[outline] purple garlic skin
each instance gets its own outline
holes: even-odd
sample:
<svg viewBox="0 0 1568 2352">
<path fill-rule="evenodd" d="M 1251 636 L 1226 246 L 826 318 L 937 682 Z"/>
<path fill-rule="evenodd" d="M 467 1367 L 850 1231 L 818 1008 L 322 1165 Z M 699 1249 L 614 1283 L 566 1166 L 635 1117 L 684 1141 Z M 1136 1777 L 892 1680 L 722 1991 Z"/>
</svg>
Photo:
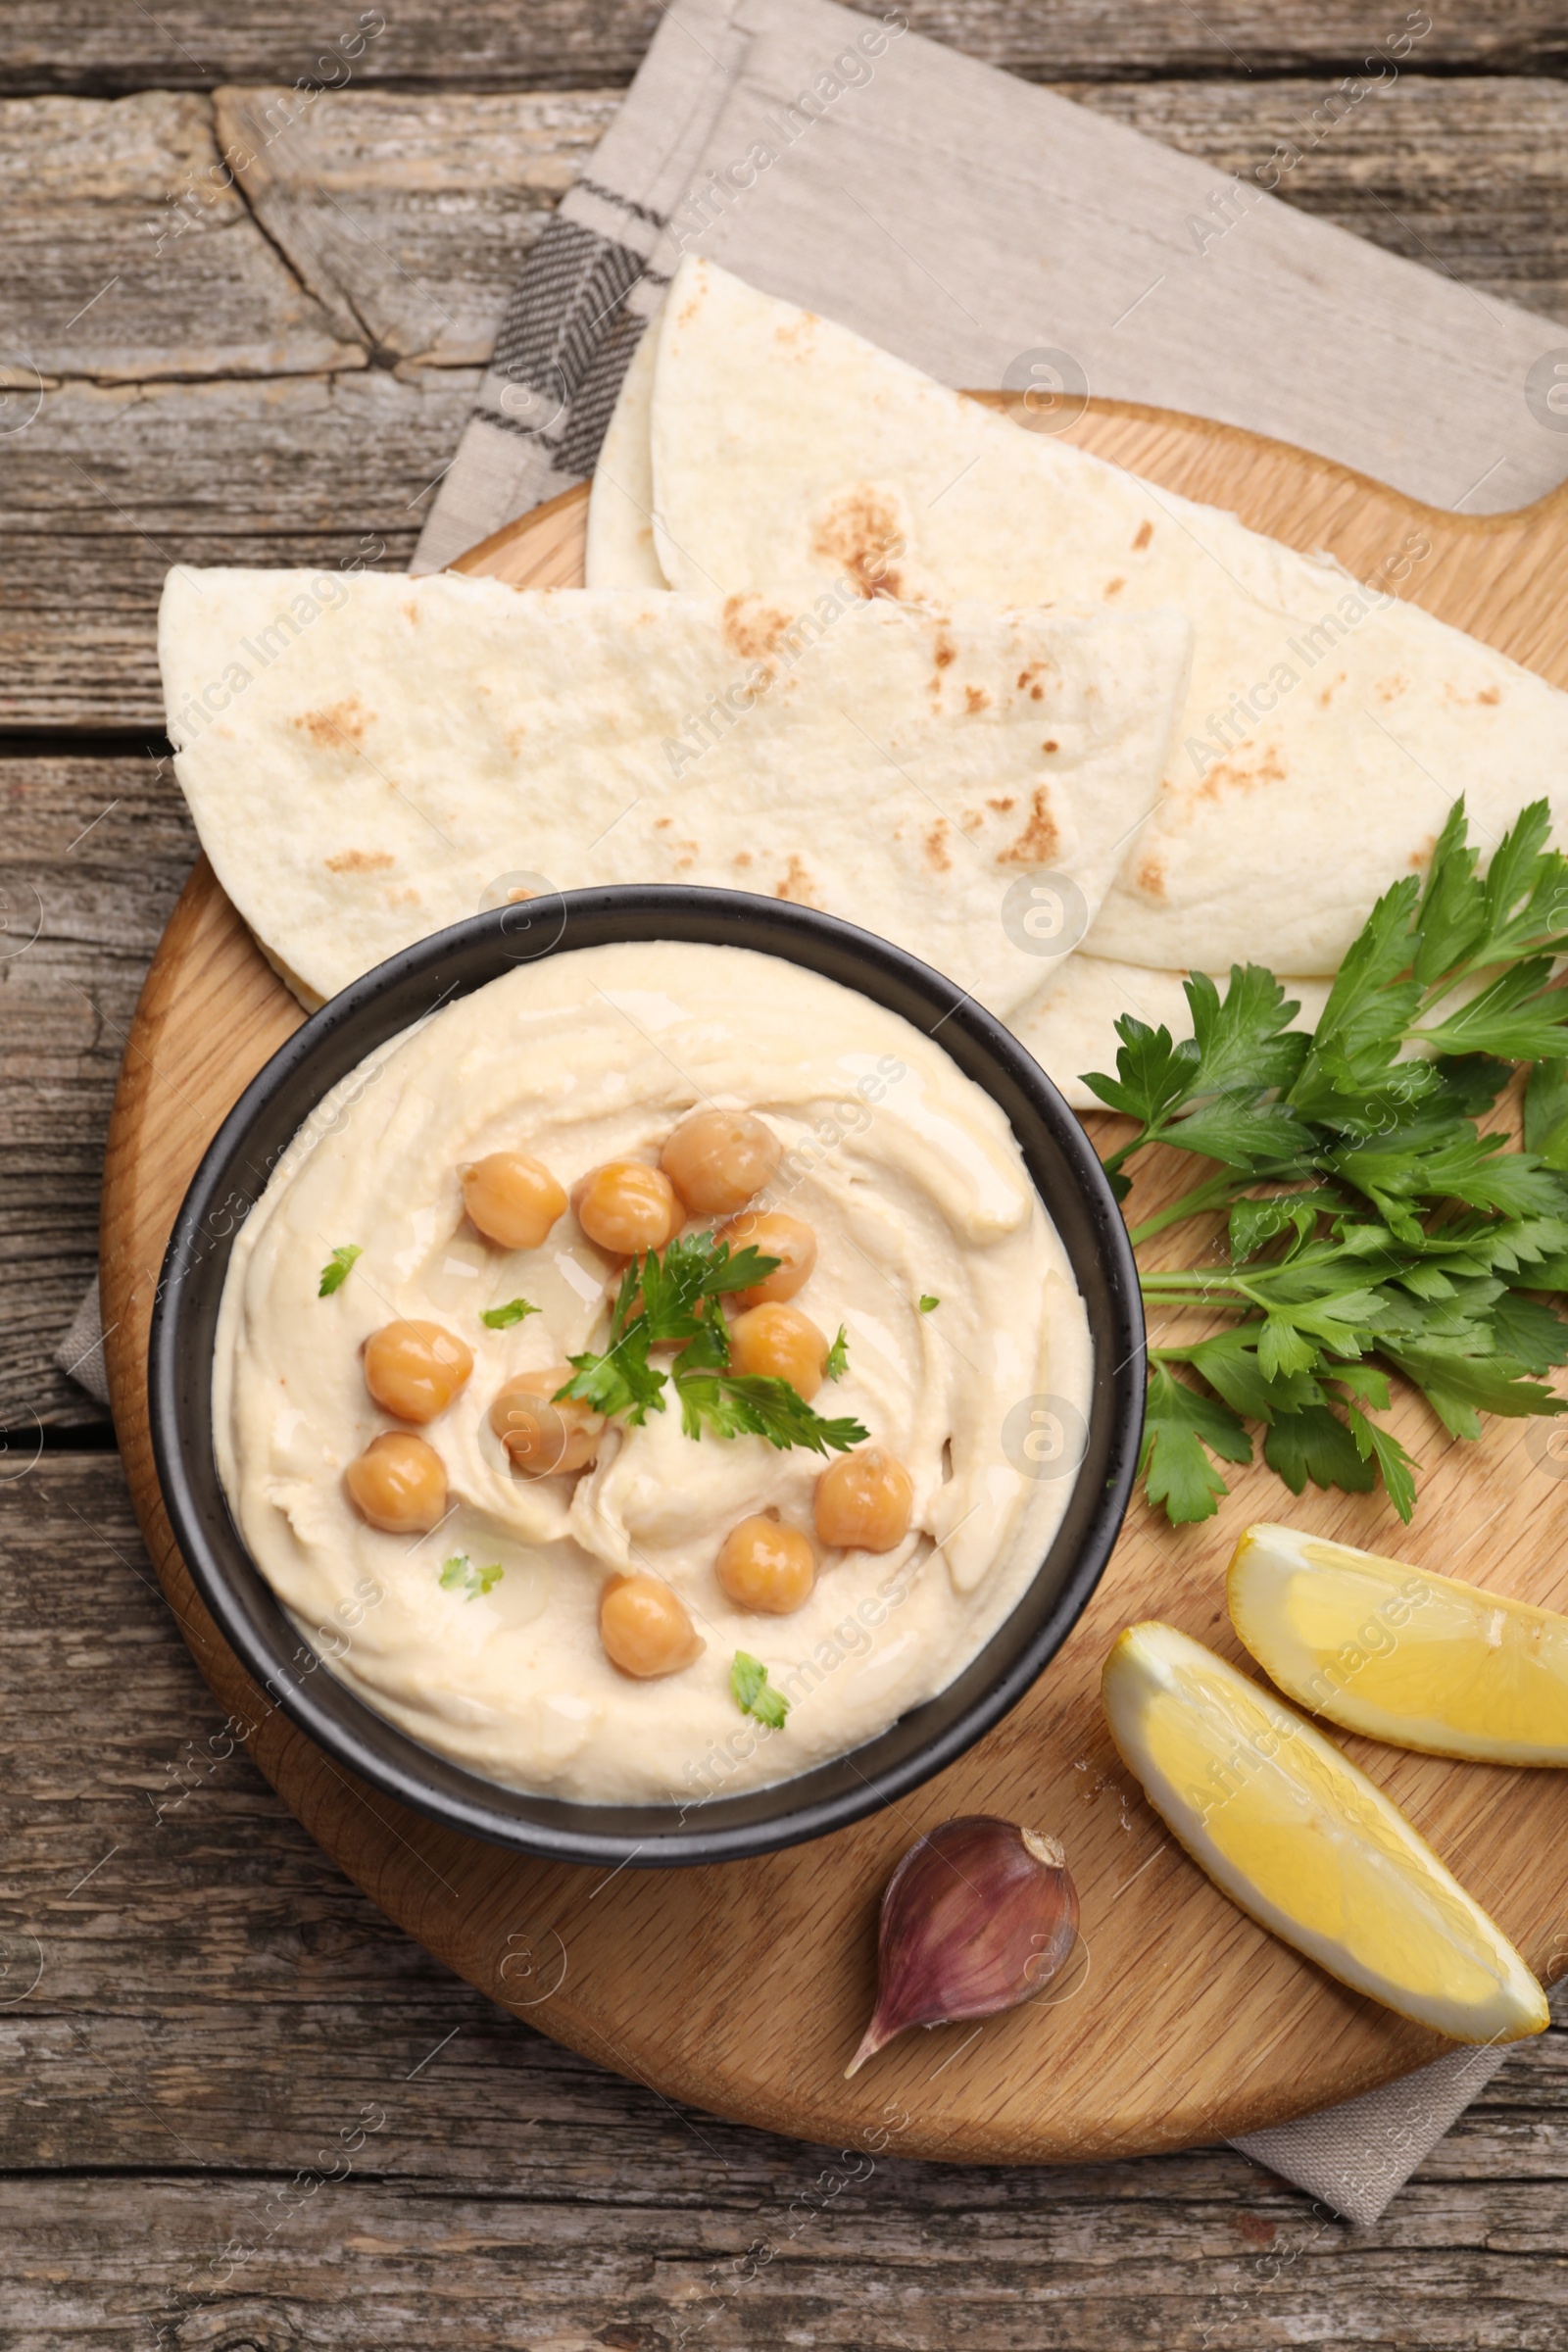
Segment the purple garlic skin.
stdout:
<svg viewBox="0 0 1568 2352">
<path fill-rule="evenodd" d="M 1058 1972 L 1071 1950 L 1078 1930 L 1078 1899 L 1061 1845 L 1053 1838 L 992 1816 L 964 1816 L 950 1820 L 920 1838 L 900 1861 L 882 1899 L 878 1947 L 878 1995 L 875 2011 L 846 2075 L 851 2077 L 875 2052 L 909 2027 L 990 2015 L 1026 2001 Z"/>
</svg>

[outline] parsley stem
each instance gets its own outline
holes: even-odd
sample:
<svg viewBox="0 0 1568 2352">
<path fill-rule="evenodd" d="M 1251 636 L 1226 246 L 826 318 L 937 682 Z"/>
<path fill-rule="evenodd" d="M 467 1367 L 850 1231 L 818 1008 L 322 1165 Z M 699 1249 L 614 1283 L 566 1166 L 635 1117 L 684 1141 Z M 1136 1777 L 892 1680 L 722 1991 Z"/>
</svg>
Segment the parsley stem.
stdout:
<svg viewBox="0 0 1568 2352">
<path fill-rule="evenodd" d="M 1191 1189 L 1162 1210 L 1130 1229 L 1129 1238 L 1136 1247 L 1181 1221 L 1226 1205 L 1251 1179 L 1227 1170 Z"/>
<path fill-rule="evenodd" d="M 1251 1292 L 1246 1284 L 1232 1277 L 1228 1279 L 1221 1268 L 1211 1273 L 1200 1270 L 1180 1271 L 1140 1271 L 1140 1288 L 1146 1298 L 1224 1295 L 1230 1298 L 1254 1303 Z"/>
<path fill-rule="evenodd" d="M 1152 1143 L 1159 1140 L 1163 1131 L 1157 1127 L 1145 1125 L 1125 1144 L 1103 1160 L 1102 1165 L 1107 1176 L 1113 1176 L 1119 1172 L 1127 1159 Z"/>
</svg>

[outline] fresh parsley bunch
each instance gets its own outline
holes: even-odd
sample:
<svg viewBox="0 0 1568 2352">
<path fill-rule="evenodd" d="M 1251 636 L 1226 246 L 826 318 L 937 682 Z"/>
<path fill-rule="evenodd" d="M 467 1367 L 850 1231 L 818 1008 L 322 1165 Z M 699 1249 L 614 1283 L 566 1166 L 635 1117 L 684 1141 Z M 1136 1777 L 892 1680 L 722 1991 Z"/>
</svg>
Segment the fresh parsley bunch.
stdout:
<svg viewBox="0 0 1568 2352">
<path fill-rule="evenodd" d="M 1140 1124 L 1104 1165 L 1121 1200 L 1129 1158 L 1157 1142 L 1219 1164 L 1171 1205 L 1130 1230 L 1135 1245 L 1205 1211 L 1228 1214 L 1219 1255 L 1203 1267 L 1141 1272 L 1145 1301 L 1232 1317 L 1229 1327 L 1189 1347 L 1152 1347 L 1142 1471 L 1149 1496 L 1176 1524 L 1209 1517 L 1228 1489 L 1213 1459 L 1245 1464 L 1253 1451 L 1245 1421 L 1262 1423 L 1264 1458 L 1298 1495 L 1307 1483 L 1366 1493 L 1380 1480 L 1404 1521 L 1413 1512 L 1416 1462 L 1373 1414 L 1389 1408 L 1388 1365 L 1417 1386 L 1452 1436 L 1476 1438 L 1482 1411 L 1517 1416 L 1568 1411 L 1541 1377 L 1568 1359 L 1568 1325 L 1539 1294 L 1568 1290 L 1568 990 L 1552 986 L 1552 960 L 1568 953 L 1568 860 L 1545 847 L 1551 818 L 1545 801 L 1527 808 L 1480 875 L 1461 799 L 1449 812 L 1424 887 L 1412 874 L 1384 894 L 1345 959 L 1315 1032 L 1290 1027 L 1299 1007 L 1265 968 L 1234 966 L 1223 1000 L 1205 974 L 1185 982 L 1195 1034 L 1182 1042 L 1128 1015 L 1118 1021 L 1117 1074 L 1085 1077 L 1100 1100 Z M 1531 1064 L 1524 1103 L 1524 1149 L 1481 1126 L 1521 1064 Z"/>
<path fill-rule="evenodd" d="M 821 1417 L 785 1379 L 729 1372 L 730 1348 L 720 1298 L 760 1284 L 781 1261 L 751 1247 L 735 1250 L 707 1231 L 672 1241 L 662 1252 L 635 1255 L 624 1271 L 614 1306 L 607 1348 L 572 1356 L 573 1377 L 558 1396 L 579 1398 L 601 1413 L 640 1426 L 650 1410 L 664 1411 L 672 1383 L 687 1437 L 700 1440 L 706 1428 L 724 1438 L 756 1433 L 780 1449 L 800 1446 L 819 1453 L 849 1449 L 866 1441 L 868 1432 L 855 1419 Z M 679 1348 L 667 1372 L 652 1363 L 650 1350 L 667 1346 Z M 843 1369 L 843 1333 L 833 1350 L 839 1360 L 833 1376 Z"/>
</svg>

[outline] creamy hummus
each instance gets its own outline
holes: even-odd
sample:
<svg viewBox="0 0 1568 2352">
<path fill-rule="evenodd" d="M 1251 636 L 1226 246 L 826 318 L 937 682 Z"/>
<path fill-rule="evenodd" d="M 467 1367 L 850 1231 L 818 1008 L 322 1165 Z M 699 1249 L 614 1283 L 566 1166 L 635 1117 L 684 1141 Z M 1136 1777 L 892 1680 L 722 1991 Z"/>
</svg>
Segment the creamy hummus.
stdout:
<svg viewBox="0 0 1568 2352">
<path fill-rule="evenodd" d="M 383 1047 L 325 1100 L 288 1148 L 235 1245 L 219 1323 L 214 1391 L 218 1463 L 236 1522 L 261 1570 L 331 1670 L 420 1742 L 497 1782 L 583 1801 L 690 1802 L 785 1779 L 864 1741 L 957 1675 L 1019 1599 L 1062 1517 L 1073 1476 L 1042 1476 L 1029 1400 L 1049 1396 L 1086 1419 L 1092 1371 L 1087 1320 L 1066 1258 L 1001 1110 L 928 1037 L 858 995 L 773 957 L 726 948 L 661 943 L 591 949 L 522 965 Z M 609 1425 L 595 1465 L 574 1478 L 518 1476 L 490 1427 L 487 1407 L 504 1381 L 602 1346 L 620 1265 L 589 1243 L 569 1209 L 538 1250 L 506 1251 L 466 1220 L 459 1170 L 496 1151 L 532 1153 L 567 1185 L 612 1157 L 656 1157 L 675 1123 L 701 1103 L 757 1111 L 784 1144 L 783 1163 L 760 1202 L 809 1222 L 820 1254 L 794 1305 L 848 1342 L 847 1370 L 813 1399 L 818 1413 L 854 1416 L 907 1468 L 914 1486 L 911 1532 L 893 1552 L 825 1552 L 813 1591 L 794 1615 L 757 1615 L 731 1603 L 713 1573 L 719 1544 L 746 1515 L 769 1510 L 808 1531 L 823 1457 L 753 1437 L 689 1439 L 673 1406 L 637 1429 Z M 360 1518 L 344 1492 L 344 1468 L 389 1421 L 367 1393 L 360 1350 L 372 1332 L 398 1317 L 441 1322 L 473 1351 L 472 1377 L 422 1434 L 446 1464 L 451 1509 L 428 1536 L 380 1533 Z M 682 1672 L 638 1682 L 610 1664 L 597 1616 L 607 1575 L 650 1571 L 678 1592 L 707 1646 Z M 729 1678 L 739 1651 L 761 1659 L 790 1711 L 776 1732 L 741 1713 Z M 540 1310 L 504 1329 L 486 1328 L 481 1313 L 522 1297 Z M 361 1251 L 340 1288 L 319 1298 L 320 1271 L 345 1247 Z"/>
</svg>

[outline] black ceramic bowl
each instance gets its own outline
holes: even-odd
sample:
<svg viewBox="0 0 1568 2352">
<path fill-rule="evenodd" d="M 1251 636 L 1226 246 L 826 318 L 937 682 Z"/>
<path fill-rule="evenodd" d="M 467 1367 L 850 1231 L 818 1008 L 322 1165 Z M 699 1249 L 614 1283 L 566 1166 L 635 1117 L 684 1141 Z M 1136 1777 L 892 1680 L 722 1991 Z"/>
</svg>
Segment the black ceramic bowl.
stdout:
<svg viewBox="0 0 1568 2352">
<path fill-rule="evenodd" d="M 479 914 L 396 956 L 335 997 L 275 1054 L 230 1111 L 196 1174 L 172 1234 L 152 1323 L 149 1361 L 150 1425 L 162 1490 L 180 1548 L 208 1607 L 250 1674 L 332 1755 L 386 1792 L 454 1828 L 552 1860 L 687 1866 L 765 1852 L 838 1829 L 909 1790 L 954 1761 L 1022 1697 L 1062 1642 L 1100 1579 L 1129 1502 L 1141 1435 L 1145 1374 L 1143 1321 L 1134 1261 L 1118 1207 L 1081 1127 L 1035 1061 L 1001 1025 L 927 965 L 861 930 L 808 909 L 712 889 L 630 886 L 561 894 Z M 775 1786 L 685 1804 L 590 1805 L 511 1790 L 426 1749 L 357 1697 L 300 1638 L 251 1558 L 227 1509 L 214 1455 L 211 1396 L 217 1315 L 234 1237 L 291 1138 L 317 1103 L 371 1051 L 452 998 L 479 988 L 523 960 L 603 944 L 663 939 L 747 947 L 829 976 L 938 1036 L 948 1054 L 1004 1108 L 1069 1257 L 1087 1307 L 1096 1360 L 1086 1446 L 1061 1527 L 1018 1605 L 951 1686 L 850 1753 Z"/>
</svg>

